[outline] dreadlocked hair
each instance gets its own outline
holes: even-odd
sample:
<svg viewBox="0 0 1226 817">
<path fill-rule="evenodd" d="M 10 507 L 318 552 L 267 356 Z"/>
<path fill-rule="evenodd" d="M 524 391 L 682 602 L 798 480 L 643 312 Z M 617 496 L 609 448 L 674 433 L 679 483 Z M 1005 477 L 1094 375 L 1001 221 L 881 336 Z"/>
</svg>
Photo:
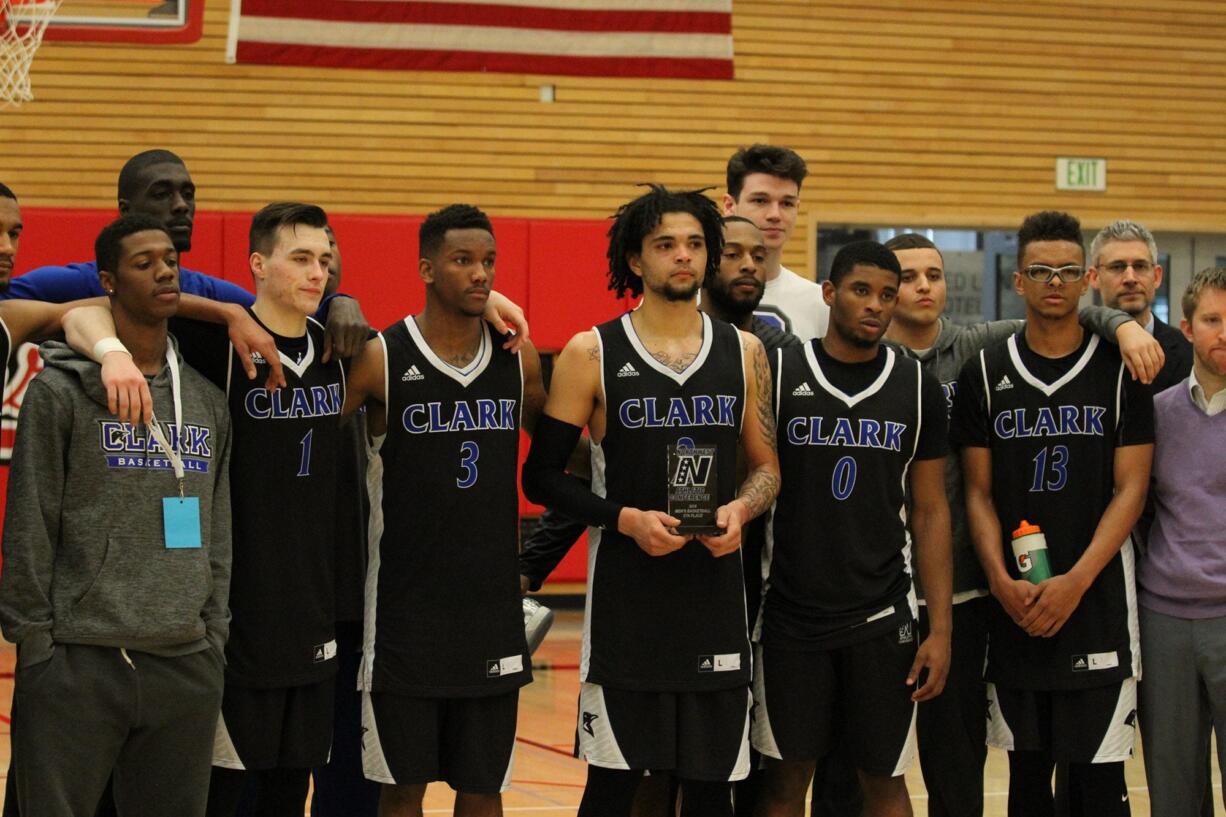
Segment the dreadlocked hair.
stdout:
<svg viewBox="0 0 1226 817">
<path fill-rule="evenodd" d="M 703 230 L 707 254 L 705 277 L 709 279 L 718 273 L 723 244 L 723 228 L 721 214 L 714 202 L 704 194 L 712 188 L 675 192 L 657 184 L 640 184 L 639 187 L 648 187 L 649 191 L 619 208 L 608 231 L 609 245 L 607 252 L 609 287 L 620 298 L 628 291 L 635 296 L 642 295 L 643 281 L 629 266 L 628 257 L 642 252 L 642 241 L 658 227 L 665 214 L 676 212 L 688 213 L 696 218 Z"/>
</svg>

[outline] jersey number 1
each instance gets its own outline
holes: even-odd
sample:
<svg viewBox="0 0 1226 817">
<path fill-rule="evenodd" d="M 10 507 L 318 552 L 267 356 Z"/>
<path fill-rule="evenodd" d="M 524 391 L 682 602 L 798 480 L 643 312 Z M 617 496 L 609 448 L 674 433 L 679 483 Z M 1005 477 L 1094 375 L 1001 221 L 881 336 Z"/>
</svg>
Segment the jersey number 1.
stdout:
<svg viewBox="0 0 1226 817">
<path fill-rule="evenodd" d="M 297 473 L 298 477 L 309 476 L 313 429 L 310 429 L 300 442 L 301 452 L 300 468 Z"/>
</svg>

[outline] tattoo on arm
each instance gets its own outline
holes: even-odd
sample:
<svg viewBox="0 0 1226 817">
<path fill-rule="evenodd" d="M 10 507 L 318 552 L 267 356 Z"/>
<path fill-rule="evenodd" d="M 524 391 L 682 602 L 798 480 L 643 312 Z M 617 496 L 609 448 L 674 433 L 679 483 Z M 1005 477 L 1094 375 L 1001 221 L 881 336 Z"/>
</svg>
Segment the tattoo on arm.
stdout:
<svg viewBox="0 0 1226 817">
<path fill-rule="evenodd" d="M 750 518 L 755 518 L 767 510 L 775 500 L 780 488 L 780 476 L 763 469 L 754 469 L 742 484 L 737 498 L 746 504 L 750 511 Z"/>
<path fill-rule="evenodd" d="M 759 431 L 765 444 L 773 451 L 777 452 L 776 423 L 771 397 L 773 391 L 771 379 L 771 373 L 765 350 L 761 344 L 757 344 L 753 350 L 753 369 L 756 382 L 757 400 L 756 408 L 758 417 Z"/>
<path fill-rule="evenodd" d="M 770 370 L 764 347 L 759 343 L 751 345 L 747 338 L 744 345 L 751 351 L 756 390 L 756 413 L 762 442 L 773 452 L 777 452 L 776 423 L 771 398 L 772 391 Z M 770 470 L 759 468 L 751 472 L 743 483 L 737 497 L 749 507 L 752 517 L 756 517 L 767 510 L 775 500 L 780 487 L 780 477 Z"/>
<path fill-rule="evenodd" d="M 600 356 L 600 349 L 598 345 L 594 345 L 589 347 L 587 351 L 588 360 L 592 361 L 599 360 Z"/>
</svg>

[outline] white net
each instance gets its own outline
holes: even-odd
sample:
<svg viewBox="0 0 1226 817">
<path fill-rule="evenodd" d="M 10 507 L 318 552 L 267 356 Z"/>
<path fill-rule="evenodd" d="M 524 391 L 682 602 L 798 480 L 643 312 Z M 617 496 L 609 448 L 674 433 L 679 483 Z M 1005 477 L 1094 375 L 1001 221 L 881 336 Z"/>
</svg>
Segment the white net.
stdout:
<svg viewBox="0 0 1226 817">
<path fill-rule="evenodd" d="M 18 2 L 14 0 L 0 0 L 0 108 L 10 105 L 15 106 L 32 99 L 29 77 L 30 69 L 34 55 L 41 43 L 45 29 L 63 0 L 38 0 L 34 2 Z"/>
</svg>

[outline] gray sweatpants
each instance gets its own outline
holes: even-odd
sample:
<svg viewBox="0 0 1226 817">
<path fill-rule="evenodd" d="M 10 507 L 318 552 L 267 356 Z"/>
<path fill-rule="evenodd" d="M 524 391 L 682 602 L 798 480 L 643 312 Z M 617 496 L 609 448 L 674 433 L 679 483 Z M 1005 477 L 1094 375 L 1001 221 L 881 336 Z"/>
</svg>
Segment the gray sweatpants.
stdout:
<svg viewBox="0 0 1226 817">
<path fill-rule="evenodd" d="M 184 656 L 167 658 L 109 647 L 57 644 L 50 660 L 18 669 L 15 676 L 12 739 L 20 811 L 23 817 L 76 817 L 92 815 L 113 771 L 115 801 L 120 815 L 131 817 L 203 817 L 207 800 L 212 749 L 221 696 L 223 669 L 222 658 L 211 648 Z"/>
<path fill-rule="evenodd" d="M 1226 617 L 1207 619 L 1183 619 L 1165 615 L 1140 607 L 1141 648 L 1144 674 L 1140 686 L 1140 717 L 1144 760 L 1151 804 L 1151 817 L 1199 817 L 1202 813 L 1201 793 L 1207 791 L 1211 731 L 1216 731 L 1219 767 L 1226 777 Z"/>
</svg>

